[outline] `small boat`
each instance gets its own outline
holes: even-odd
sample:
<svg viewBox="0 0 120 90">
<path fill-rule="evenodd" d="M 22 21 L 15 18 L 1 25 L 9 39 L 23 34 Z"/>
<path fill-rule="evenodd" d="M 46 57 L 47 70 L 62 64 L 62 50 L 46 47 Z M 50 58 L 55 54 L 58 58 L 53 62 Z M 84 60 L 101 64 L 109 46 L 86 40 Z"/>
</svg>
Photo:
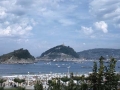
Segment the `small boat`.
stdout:
<svg viewBox="0 0 120 90">
<path fill-rule="evenodd" d="M 55 61 L 56 61 L 56 59 L 52 60 Z"/>
</svg>

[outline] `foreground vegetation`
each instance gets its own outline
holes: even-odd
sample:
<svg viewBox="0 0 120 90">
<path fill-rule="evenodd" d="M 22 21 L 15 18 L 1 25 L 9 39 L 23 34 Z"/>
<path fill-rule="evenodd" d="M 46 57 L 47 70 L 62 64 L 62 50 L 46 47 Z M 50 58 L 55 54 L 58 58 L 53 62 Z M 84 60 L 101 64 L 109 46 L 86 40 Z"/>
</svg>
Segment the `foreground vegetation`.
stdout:
<svg viewBox="0 0 120 90">
<path fill-rule="evenodd" d="M 120 79 L 120 75 L 116 73 L 115 72 L 116 60 L 113 58 L 111 58 L 110 62 L 106 65 L 104 65 L 104 58 L 102 57 L 100 57 L 99 62 L 99 67 L 95 61 L 93 67 L 93 68 L 92 72 L 93 71 L 88 77 L 83 76 L 85 75 L 79 76 L 75 76 L 73 75 L 75 74 L 71 73 L 70 77 L 66 77 L 68 76 L 61 78 L 53 78 L 53 79 L 48 81 L 48 90 L 118 90 L 118 82 Z M 43 90 L 43 87 L 41 82 L 37 83 L 36 86 L 37 88 L 39 85 L 40 89 L 35 88 L 35 90 Z M 76 80 L 76 84 L 75 82 Z"/>
<path fill-rule="evenodd" d="M 14 88 L 2 89 L 5 90 L 25 90 L 25 88 L 19 87 L 15 88 Z"/>
<path fill-rule="evenodd" d="M 92 68 L 92 73 L 90 73 L 88 77 L 83 76 L 85 75 L 79 76 L 74 76 L 73 72 L 72 74 L 71 72 L 70 76 L 63 77 L 61 78 L 57 77 L 52 79 L 53 80 L 48 80 L 48 87 L 43 87 L 42 81 L 38 80 L 34 86 L 34 90 L 116 90 L 120 90 L 120 89 L 118 89 L 118 83 L 119 85 L 118 81 L 120 81 L 120 76 L 119 74 L 115 72 L 116 60 L 113 58 L 112 57 L 108 64 L 104 64 L 104 59 L 105 58 L 101 57 L 100 56 L 99 63 L 94 62 L 93 69 Z M 19 87 L 18 88 L 14 88 L 8 89 L 0 88 L 0 90 L 25 90 L 25 88 Z M 16 79 L 14 79 L 14 82 L 16 82 L 20 83 L 25 82 L 24 80 Z M 1 84 L 5 81 L 1 79 L 0 82 Z"/>
</svg>

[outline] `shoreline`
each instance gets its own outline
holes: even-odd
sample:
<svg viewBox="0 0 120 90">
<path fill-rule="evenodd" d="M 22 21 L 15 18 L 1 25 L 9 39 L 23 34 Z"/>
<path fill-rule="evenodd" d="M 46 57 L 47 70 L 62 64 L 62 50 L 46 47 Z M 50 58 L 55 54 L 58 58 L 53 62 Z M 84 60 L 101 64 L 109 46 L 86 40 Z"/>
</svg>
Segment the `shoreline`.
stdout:
<svg viewBox="0 0 120 90">
<path fill-rule="evenodd" d="M 14 79 L 17 78 L 21 79 L 25 79 L 25 82 L 21 84 L 21 86 L 26 88 L 27 90 L 27 88 L 32 89 L 34 90 L 34 86 L 37 81 L 40 80 L 42 83 L 45 89 L 45 87 L 48 87 L 48 80 L 52 80 L 54 78 L 60 78 L 68 76 L 66 77 L 70 78 L 70 73 L 65 73 L 67 74 L 61 73 L 57 73 L 43 74 L 37 74 L 35 75 L 29 74 L 29 71 L 28 74 L 24 75 L 16 75 L 2 76 L 1 78 L 6 80 L 3 84 L 5 88 L 11 88 L 15 86 L 13 85 L 18 86 L 19 86 L 19 84 L 14 82 Z M 73 75 L 76 76 L 82 76 L 83 74 L 75 74 L 77 75 Z M 85 76 L 86 77 L 90 74 L 84 74 Z"/>
<path fill-rule="evenodd" d="M 56 59 L 50 59 L 40 58 L 42 59 L 38 59 L 32 60 L 28 62 L 29 61 L 22 60 L 14 62 L 13 61 L 11 62 L 0 62 L 0 64 L 11 64 L 9 65 L 14 64 L 33 64 L 37 63 L 41 61 L 48 62 L 78 62 L 91 61 L 96 61 L 96 62 L 100 60 L 94 59 L 95 60 L 91 59 L 87 60 L 89 59 L 82 59 L 78 58 L 77 60 L 77 58 L 73 58 L 61 59 L 60 58 Z M 103 61 L 108 62 L 110 60 L 105 60 Z M 118 60 L 116 61 L 120 61 L 120 60 Z"/>
</svg>

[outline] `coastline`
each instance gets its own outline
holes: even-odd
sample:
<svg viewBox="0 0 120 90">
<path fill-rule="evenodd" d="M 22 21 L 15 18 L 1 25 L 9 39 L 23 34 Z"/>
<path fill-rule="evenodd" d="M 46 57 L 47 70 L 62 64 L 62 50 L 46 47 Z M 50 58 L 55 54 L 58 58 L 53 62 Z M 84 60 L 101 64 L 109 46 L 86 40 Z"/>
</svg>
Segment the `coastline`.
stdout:
<svg viewBox="0 0 120 90">
<path fill-rule="evenodd" d="M 34 90 L 34 86 L 36 82 L 40 80 L 43 85 L 43 88 L 48 88 L 48 81 L 51 80 L 55 79 L 56 78 L 61 78 L 66 77 L 70 78 L 70 75 L 72 74 L 68 73 L 64 74 L 66 73 L 56 73 L 42 74 L 34 74 L 36 75 L 30 74 L 28 71 L 28 74 L 24 75 L 21 74 L 19 75 L 3 76 L 0 78 L 4 78 L 2 79 L 6 80 L 3 84 L 5 89 L 6 88 L 13 88 L 15 86 L 16 87 L 20 86 L 25 88 L 27 89 Z M 89 77 L 90 74 L 92 74 L 92 72 L 90 72 L 86 74 L 74 74 L 74 76 L 81 77 L 84 75 L 84 77 Z M 16 78 L 23 79 L 25 80 L 25 82 L 20 84 L 20 85 L 18 83 L 14 82 L 15 77 Z M 116 74 L 120 74 L 120 73 L 116 73 Z M 67 82 L 66 84 L 68 84 Z"/>
<path fill-rule="evenodd" d="M 15 87 L 19 86 L 19 84 L 15 82 L 14 81 L 15 78 L 24 79 L 25 81 L 25 82 L 20 84 L 20 86 L 30 90 L 34 90 L 34 86 L 37 81 L 40 80 L 42 82 L 43 86 L 43 88 L 48 88 L 48 80 L 52 80 L 54 78 L 58 78 L 67 77 L 65 76 L 70 77 L 70 73 L 65 74 L 63 73 L 57 73 L 43 74 L 38 74 L 32 75 L 34 74 L 29 74 L 29 71 L 28 74 L 24 75 L 20 74 L 21 75 L 16 75 L 4 76 L 0 77 L 5 80 L 6 80 L 3 84 L 4 88 L 13 88 L 15 85 Z M 80 76 L 83 74 L 78 74 L 75 76 Z"/>
<path fill-rule="evenodd" d="M 53 59 L 45 58 L 38 58 L 40 59 L 36 59 L 36 61 L 59 61 L 57 62 L 62 61 L 71 61 L 75 62 L 80 61 L 96 61 L 94 60 L 91 59 L 91 60 L 76 58 L 57 58 Z M 99 60 L 95 60 L 97 61 Z"/>
</svg>

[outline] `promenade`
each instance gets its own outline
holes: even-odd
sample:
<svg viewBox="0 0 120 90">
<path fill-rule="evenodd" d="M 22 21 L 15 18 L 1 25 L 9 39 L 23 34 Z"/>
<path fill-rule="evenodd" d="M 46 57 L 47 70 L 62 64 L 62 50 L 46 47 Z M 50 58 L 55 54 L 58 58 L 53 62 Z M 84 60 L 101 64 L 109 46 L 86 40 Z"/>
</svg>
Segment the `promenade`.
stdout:
<svg viewBox="0 0 120 90">
<path fill-rule="evenodd" d="M 2 85 L 5 89 L 10 88 L 16 87 L 20 86 L 25 88 L 27 90 L 34 90 L 34 85 L 35 85 L 37 81 L 41 81 L 41 82 L 43 86 L 44 90 L 47 90 L 48 86 L 49 88 L 48 84 L 48 80 L 51 80 L 55 78 L 58 78 L 67 77 L 65 76 L 70 77 L 70 73 L 56 73 L 42 74 L 30 74 L 28 71 L 28 74 L 24 75 L 17 75 L 5 76 L 1 76 L 1 78 L 6 80 Z M 15 77 L 16 78 L 23 79 L 26 81 L 21 83 L 14 82 Z M 74 76 L 80 76 L 85 75 L 83 76 L 87 77 L 91 74 L 93 73 L 91 72 L 87 73 L 89 74 L 74 74 Z M 120 81 L 118 81 L 119 85 L 118 84 L 118 88 L 120 88 Z M 78 82 L 74 80 L 74 83 L 76 83 Z M 116 72 L 116 74 L 120 74 L 120 73 Z M 68 85 L 68 81 L 67 83 L 64 84 Z M 61 81 L 59 81 L 62 83 L 65 83 Z M 85 82 L 88 83 L 89 85 L 89 82 Z"/>
<path fill-rule="evenodd" d="M 43 86 L 43 88 L 48 88 L 48 80 L 52 80 L 52 78 L 61 78 L 66 76 L 70 77 L 70 74 L 68 73 L 64 74 L 66 73 L 57 73 L 43 74 L 35 74 L 33 75 L 28 73 L 27 75 L 18 75 L 4 76 L 0 77 L 6 80 L 3 84 L 4 88 L 10 88 L 20 86 L 25 87 L 27 89 L 34 90 L 34 86 L 37 81 L 40 80 L 42 82 Z M 23 83 L 19 84 L 15 82 L 14 81 L 15 78 L 24 79 L 25 79 L 25 83 L 24 81 Z M 80 76 L 83 74 L 75 74 L 75 76 Z M 86 78 L 88 75 L 88 74 L 84 74 Z"/>
</svg>

